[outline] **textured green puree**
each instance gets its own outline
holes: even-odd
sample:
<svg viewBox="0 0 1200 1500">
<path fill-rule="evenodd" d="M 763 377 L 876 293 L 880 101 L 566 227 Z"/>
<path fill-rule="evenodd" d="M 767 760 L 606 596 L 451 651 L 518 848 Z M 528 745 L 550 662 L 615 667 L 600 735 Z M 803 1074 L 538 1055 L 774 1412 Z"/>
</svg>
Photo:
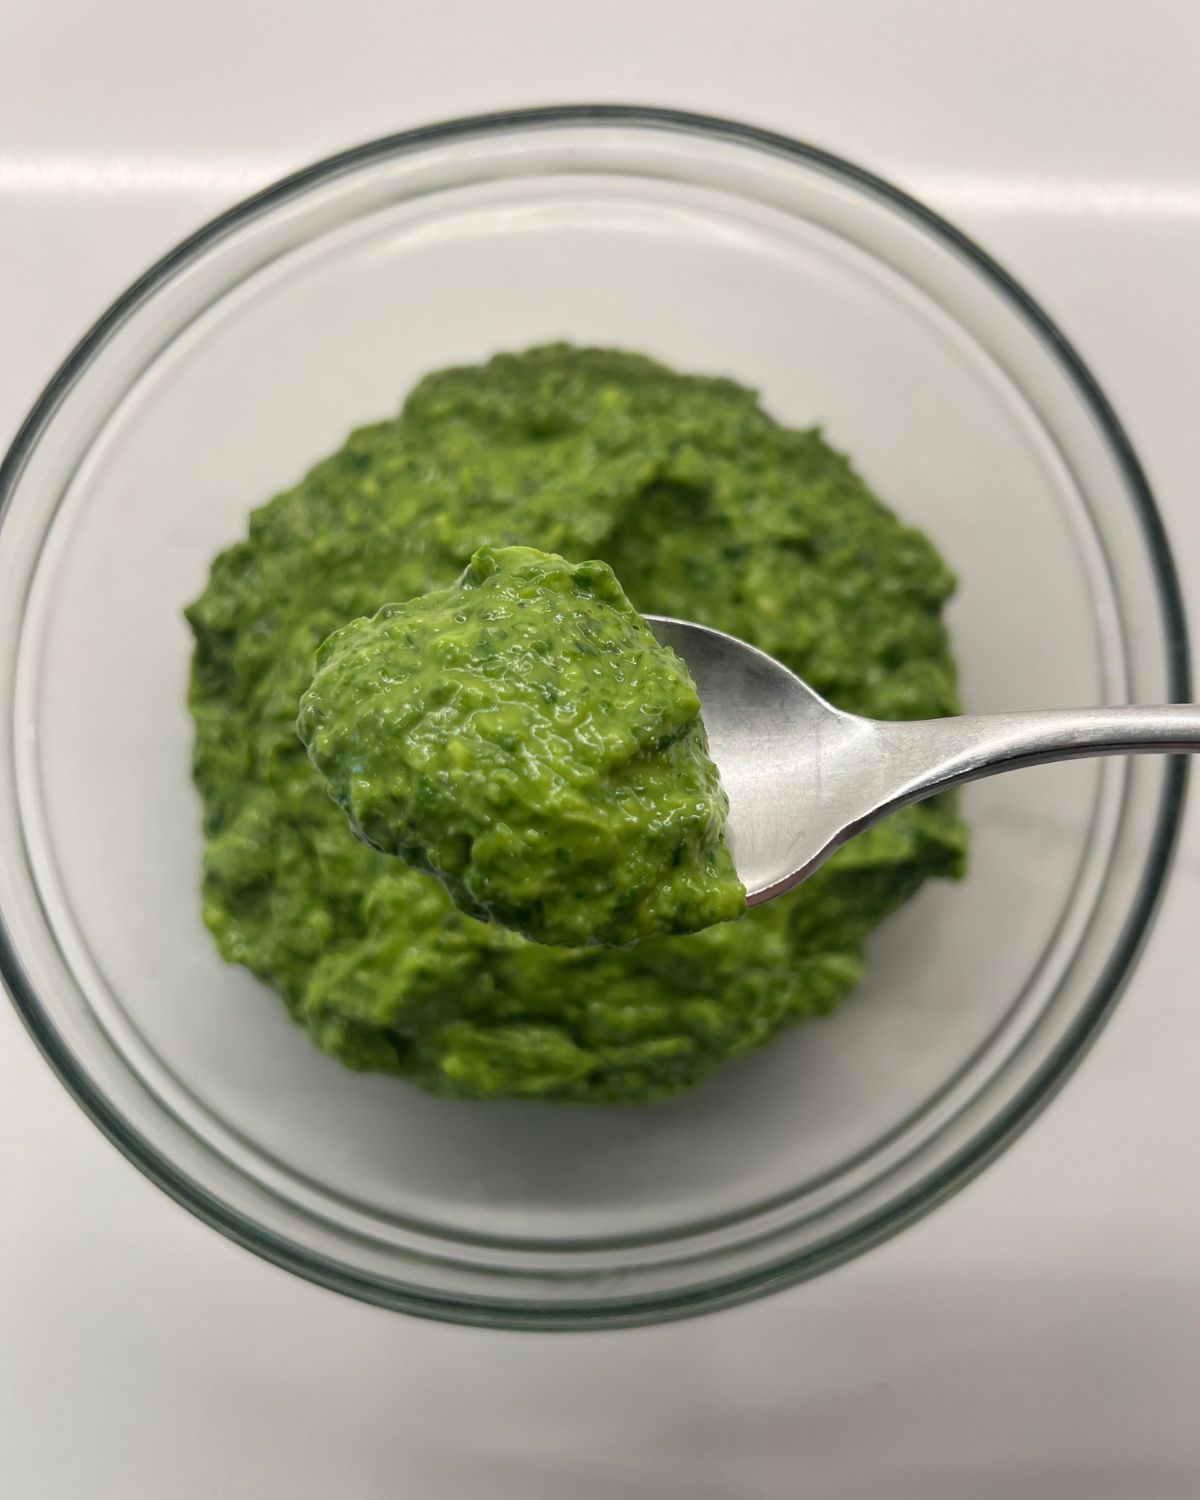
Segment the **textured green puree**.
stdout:
<svg viewBox="0 0 1200 1500">
<path fill-rule="evenodd" d="M 298 732 L 354 830 L 367 844 L 437 874 L 458 908 L 542 942 L 576 948 L 594 942 L 620 946 L 657 933 L 689 933 L 744 914 L 746 897 L 720 833 L 728 805 L 709 755 L 696 687 L 681 659 L 657 641 L 603 561 L 576 563 L 533 549 L 484 547 L 453 586 L 391 605 L 334 633 L 319 649 L 313 682 L 301 701 Z"/>
<path fill-rule="evenodd" d="M 783 660 L 837 705 L 882 718 L 917 718 L 958 712 L 955 673 L 940 613 L 954 579 L 926 537 L 898 522 L 818 432 L 785 429 L 760 409 L 753 393 L 727 380 L 682 376 L 638 355 L 555 345 L 425 377 L 396 418 L 353 432 L 343 448 L 251 516 L 248 537 L 216 558 L 207 590 L 187 611 L 196 639 L 189 703 L 196 721 L 195 776 L 205 806 L 204 917 L 226 959 L 244 964 L 278 992 L 318 1045 L 352 1067 L 398 1073 L 442 1095 L 633 1101 L 671 1095 L 800 1019 L 828 1013 L 862 978 L 865 935 L 929 877 L 961 874 L 966 836 L 952 802 L 942 799 L 907 809 L 858 838 L 792 894 L 689 936 L 650 936 L 629 948 L 545 946 L 457 911 L 438 880 L 356 840 L 306 754 L 295 724 L 321 642 L 348 622 L 453 583 L 479 547 L 521 546 L 610 564 L 637 610 L 692 619 L 738 635 Z"/>
</svg>

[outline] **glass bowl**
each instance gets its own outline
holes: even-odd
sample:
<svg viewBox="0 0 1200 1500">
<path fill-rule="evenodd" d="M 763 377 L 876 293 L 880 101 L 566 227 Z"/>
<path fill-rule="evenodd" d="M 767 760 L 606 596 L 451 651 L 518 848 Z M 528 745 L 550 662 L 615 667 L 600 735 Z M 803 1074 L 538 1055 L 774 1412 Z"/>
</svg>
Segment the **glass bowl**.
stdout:
<svg viewBox="0 0 1200 1500">
<path fill-rule="evenodd" d="M 181 608 L 202 590 L 211 556 L 243 533 L 248 511 L 339 444 L 350 427 L 388 415 L 426 370 L 552 339 L 623 346 L 753 385 L 789 424 L 820 422 L 894 508 L 933 537 L 962 579 L 950 618 L 968 707 L 977 711 L 1187 698 L 1186 642 L 1173 568 L 1150 494 L 1113 414 L 1075 353 L 1027 296 L 962 235 L 885 183 L 819 151 L 732 123 L 639 108 L 538 110 L 419 129 L 333 158 L 272 187 L 210 224 L 147 273 L 97 324 L 44 392 L 0 471 L 0 900 L 3 971 L 23 1018 L 61 1078 L 104 1131 L 163 1189 L 240 1243 L 311 1279 L 374 1302 L 447 1319 L 506 1326 L 572 1327 L 644 1322 L 738 1301 L 830 1268 L 914 1219 L 976 1172 L 1039 1111 L 1098 1030 L 1133 962 L 1166 874 L 1184 788 L 1184 760 L 1096 761 L 1008 775 L 966 790 L 974 855 L 965 884 L 928 886 L 872 940 L 870 979 L 833 1019 L 808 1024 L 669 1105 L 593 1108 L 435 1100 L 392 1078 L 354 1076 L 318 1052 L 247 972 L 222 964 L 199 918 L 200 828 L 185 691 L 191 645 Z"/>
</svg>

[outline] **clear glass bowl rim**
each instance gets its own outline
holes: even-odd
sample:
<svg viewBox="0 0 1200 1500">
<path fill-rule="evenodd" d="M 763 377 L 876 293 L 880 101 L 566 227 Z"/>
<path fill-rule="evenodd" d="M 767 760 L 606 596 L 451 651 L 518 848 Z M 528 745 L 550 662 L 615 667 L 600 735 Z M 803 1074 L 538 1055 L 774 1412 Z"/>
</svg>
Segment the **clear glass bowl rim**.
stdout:
<svg viewBox="0 0 1200 1500">
<path fill-rule="evenodd" d="M 968 1182 L 1039 1114 L 1087 1052 L 1124 988 L 1152 924 L 1177 844 L 1189 773 L 1188 756 L 1177 756 L 1168 765 L 1143 878 L 1119 944 L 1070 1034 L 1031 1090 L 1013 1100 L 973 1144 L 886 1213 L 854 1227 L 831 1254 L 763 1267 L 720 1285 L 621 1306 L 487 1304 L 384 1283 L 322 1258 L 236 1212 L 181 1171 L 123 1117 L 71 1056 L 21 968 L 0 912 L 0 976 L 32 1038 L 71 1095 L 109 1140 L 149 1178 L 184 1207 L 240 1245 L 311 1281 L 371 1303 L 451 1321 L 514 1328 L 570 1329 L 645 1324 L 739 1303 L 837 1265 L 910 1224 Z M 1166 654 L 1164 663 L 1171 701 L 1191 701 L 1191 666 L 1185 610 L 1167 535 L 1143 469 L 1115 412 L 1079 354 L 1024 288 L 970 238 L 917 200 L 874 174 L 828 151 L 752 125 L 705 114 L 647 106 L 608 103 L 534 107 L 456 118 L 385 136 L 335 154 L 283 178 L 209 221 L 145 271 L 103 314 L 73 349 L 33 405 L 0 465 L 0 526 L 4 523 L 27 459 L 50 425 L 63 398 L 114 332 L 167 281 L 233 228 L 245 225 L 336 175 L 415 149 L 528 128 L 622 126 L 673 130 L 762 149 L 821 169 L 882 202 L 961 255 L 1048 345 L 1097 425 L 1129 489 L 1153 571 Z"/>
</svg>

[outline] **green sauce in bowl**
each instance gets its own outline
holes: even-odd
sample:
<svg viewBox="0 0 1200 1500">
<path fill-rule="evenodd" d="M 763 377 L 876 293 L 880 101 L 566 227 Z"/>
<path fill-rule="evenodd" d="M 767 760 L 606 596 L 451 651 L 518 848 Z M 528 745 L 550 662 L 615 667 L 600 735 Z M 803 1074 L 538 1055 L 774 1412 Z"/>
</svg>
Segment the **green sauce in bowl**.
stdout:
<svg viewBox="0 0 1200 1500">
<path fill-rule="evenodd" d="M 196 723 L 195 777 L 205 805 L 204 917 L 226 959 L 244 964 L 278 992 L 318 1045 L 354 1068 L 391 1071 L 441 1094 L 605 1101 L 668 1097 L 799 1020 L 830 1012 L 861 978 L 865 935 L 928 878 L 962 873 L 966 835 L 952 801 L 923 802 L 859 837 L 789 896 L 689 935 L 649 935 L 630 948 L 546 946 L 457 910 L 439 880 L 355 839 L 295 730 L 320 643 L 349 622 L 449 585 L 480 548 L 532 547 L 579 562 L 599 557 L 616 571 L 636 611 L 689 618 L 735 634 L 783 660 L 840 707 L 888 719 L 956 713 L 955 673 L 941 613 L 954 579 L 927 538 L 898 522 L 819 432 L 782 428 L 735 382 L 678 374 L 636 354 L 554 345 L 426 377 L 395 418 L 354 432 L 340 451 L 252 515 L 248 537 L 215 560 L 208 588 L 187 613 L 196 637 L 190 703 Z"/>
</svg>

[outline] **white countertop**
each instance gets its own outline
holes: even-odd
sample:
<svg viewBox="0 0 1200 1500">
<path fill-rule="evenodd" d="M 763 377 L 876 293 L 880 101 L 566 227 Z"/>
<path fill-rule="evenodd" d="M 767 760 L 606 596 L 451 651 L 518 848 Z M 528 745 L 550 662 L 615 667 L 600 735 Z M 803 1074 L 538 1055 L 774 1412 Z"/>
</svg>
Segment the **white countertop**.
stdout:
<svg viewBox="0 0 1200 1500">
<path fill-rule="evenodd" d="M 742 1309 L 662 1328 L 597 1335 L 504 1335 L 440 1326 L 368 1308 L 303 1283 L 238 1249 L 176 1207 L 109 1146 L 62 1090 L 7 1007 L 0 1014 L 0 1490 L 8 1500 L 383 1500 L 599 1500 L 628 1495 L 643 1500 L 964 1500 L 1173 1500 L 1200 1495 L 1200 1103 L 1200 997 L 1194 952 L 1200 900 L 1200 818 L 1194 805 L 1158 927 L 1116 1015 L 1072 1083 L 1027 1134 L 967 1190 L 902 1236 L 827 1277 Z M 992 7 L 955 0 L 737 0 L 597 0 L 586 8 L 541 0 L 215 0 L 189 8 L 158 0 L 9 5 L 0 26 L 0 429 L 7 438 L 72 341 L 145 264 L 206 217 L 281 172 L 363 138 L 446 116 L 523 104 L 595 99 L 667 104 L 740 117 L 818 142 L 899 182 L 963 225 L 1019 277 L 1074 339 L 1126 423 L 1165 514 L 1193 613 L 1200 618 L 1200 445 L 1195 438 L 1200 304 L 1200 10 L 1189 0 L 1052 0 Z"/>
</svg>

